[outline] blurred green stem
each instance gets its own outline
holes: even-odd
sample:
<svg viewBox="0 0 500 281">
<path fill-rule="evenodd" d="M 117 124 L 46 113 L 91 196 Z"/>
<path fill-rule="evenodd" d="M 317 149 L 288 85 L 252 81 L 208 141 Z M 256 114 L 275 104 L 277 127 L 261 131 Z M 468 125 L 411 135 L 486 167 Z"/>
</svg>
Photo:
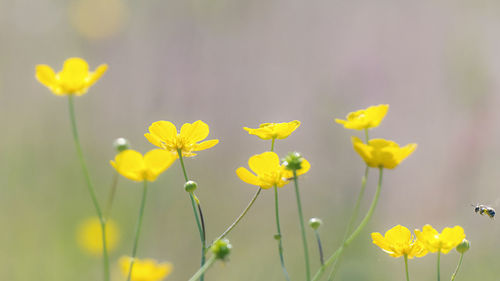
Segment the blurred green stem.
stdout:
<svg viewBox="0 0 500 281">
<path fill-rule="evenodd" d="M 138 243 L 141 230 L 142 226 L 143 216 L 145 207 L 147 192 L 147 180 L 143 180 L 143 191 L 141 203 L 139 211 L 138 222 L 137 220 L 136 230 L 133 247 L 130 265 L 128 274 L 127 279 L 127 281 L 130 281 L 133 267 L 134 264 L 137 251 Z"/>
<path fill-rule="evenodd" d="M 118 181 L 118 173 L 116 172 L 114 172 L 112 181 L 110 191 L 108 198 L 108 202 L 107 202 L 105 214 L 106 220 L 108 220 L 110 216 L 112 207 L 114 200 L 115 195 Z"/>
<path fill-rule="evenodd" d="M 106 236 L 106 220 L 104 217 L 97 199 L 94 187 L 91 181 L 90 177 L 84 158 L 79 138 L 75 114 L 74 105 L 74 95 L 70 94 L 72 95 L 68 95 L 68 100 L 69 112 L 73 136 L 76 149 L 77 153 L 81 166 L 89 193 L 97 214 L 99 218 L 102 232 L 103 256 L 104 278 L 105 281 L 110 281 L 109 260 L 107 249 Z"/>
<path fill-rule="evenodd" d="M 213 264 L 216 260 L 216 256 L 214 255 L 212 255 L 200 269 L 188 280 L 191 281 L 195 281 L 199 279 L 204 275 L 205 271 L 209 269 Z"/>
<path fill-rule="evenodd" d="M 277 187 L 275 184 L 274 188 L 275 200 L 275 212 L 276 220 L 277 232 L 277 236 L 275 237 L 278 241 L 278 248 L 281 266 L 286 280 L 290 281 L 290 279 L 287 271 L 285 266 L 283 253 L 282 238 L 279 216 L 279 207 L 278 194 Z"/>
<path fill-rule="evenodd" d="M 437 253 L 437 281 L 440 281 L 440 264 L 441 250 L 439 249 Z"/>
<path fill-rule="evenodd" d="M 325 262 L 316 273 L 311 281 L 318 281 L 324 273 L 324 272 L 342 253 L 346 247 L 350 245 L 353 241 L 361 232 L 370 220 L 373 214 L 378 202 L 382 185 L 383 175 L 383 167 L 379 167 L 379 178 L 377 188 L 373 199 L 370 207 L 367 213 L 361 222 L 351 235 L 344 242 Z"/>
<path fill-rule="evenodd" d="M 303 214 L 302 209 L 300 195 L 298 183 L 298 179 L 296 170 L 293 170 L 293 176 L 295 189 L 297 204 L 300 223 L 301 232 L 302 240 L 304 251 L 304 256 L 306 271 L 306 281 L 310 281 L 311 278 L 310 273 L 310 264 L 309 259 L 308 246 L 306 238 L 306 234 L 304 224 Z"/>
<path fill-rule="evenodd" d="M 275 141 L 277 139 L 273 138 L 272 139 L 271 148 L 271 152 L 273 152 L 274 151 Z"/>
<path fill-rule="evenodd" d="M 405 267 L 406 275 L 406 279 L 407 281 L 411 280 L 409 278 L 408 263 L 408 256 L 406 253 L 404 256 Z"/>
<path fill-rule="evenodd" d="M 459 262 L 451 278 L 451 281 L 454 281 L 459 270 L 462 264 L 464 253 L 461 253 L 460 256 Z"/>
<path fill-rule="evenodd" d="M 206 238 L 205 240 L 206 235 L 204 222 L 203 217 L 201 223 L 200 219 L 203 215 L 199 201 L 194 192 L 189 192 L 190 199 L 195 218 L 199 233 L 202 246 L 201 252 L 201 267 L 203 267 L 205 263 L 206 253 Z M 185 183 L 189 181 L 185 167 L 182 154 L 182 149 L 177 150 L 182 169 L 185 181 Z M 200 280 L 203 281 L 205 276 L 202 274 Z M 196 197 L 196 202 L 194 201 Z"/>
<path fill-rule="evenodd" d="M 319 252 L 320 261 L 321 265 L 324 265 L 324 258 L 322 245 L 319 233 L 320 232 L 316 229 L 314 229 L 315 236 L 317 241 Z"/>
<path fill-rule="evenodd" d="M 361 187 L 359 194 L 350 218 L 347 229 L 346 229 L 343 240 L 343 244 L 344 244 L 349 235 L 352 231 L 355 222 L 358 216 L 361 202 L 364 196 L 366 185 L 367 180 L 369 172 L 369 167 L 370 166 L 366 165 L 364 174 L 362 178 Z M 340 265 L 342 257 L 342 253 L 340 253 L 339 256 L 335 262 L 332 270 L 328 278 L 329 281 L 334 281 L 335 277 Z M 364 129 L 365 136 L 365 140 L 367 144 L 369 140 L 369 136 L 368 129 Z"/>
</svg>

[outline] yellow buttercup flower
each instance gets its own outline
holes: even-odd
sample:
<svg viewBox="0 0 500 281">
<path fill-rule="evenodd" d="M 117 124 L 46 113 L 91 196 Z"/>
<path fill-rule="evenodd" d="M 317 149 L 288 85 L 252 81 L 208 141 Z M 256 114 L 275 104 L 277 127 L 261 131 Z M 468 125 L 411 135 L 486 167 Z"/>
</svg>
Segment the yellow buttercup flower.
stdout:
<svg viewBox="0 0 500 281">
<path fill-rule="evenodd" d="M 276 186 L 281 187 L 288 183 L 293 176 L 293 171 L 285 169 L 285 166 L 280 164 L 280 160 L 277 154 L 273 152 L 264 152 L 264 153 L 252 156 L 248 162 L 250 168 L 255 174 L 252 173 L 244 167 L 237 168 L 236 172 L 239 178 L 243 181 L 249 184 L 258 186 L 264 189 L 268 189 L 276 185 Z M 310 163 L 306 160 L 304 158 L 301 164 L 301 169 L 297 170 L 297 175 L 305 174 L 310 168 Z"/>
<path fill-rule="evenodd" d="M 209 126 L 201 120 L 199 120 L 193 123 L 187 123 L 183 124 L 179 134 L 176 127 L 173 123 L 166 121 L 158 121 L 153 123 L 149 128 L 149 132 L 144 135 L 152 144 L 175 154 L 177 154 L 180 149 L 183 157 L 188 157 L 195 156 L 194 151 L 201 151 L 215 146 L 220 141 L 216 139 L 200 142 L 208 136 L 209 132 Z"/>
<path fill-rule="evenodd" d="M 252 135 L 255 135 L 264 140 L 275 139 L 285 139 L 294 131 L 301 125 L 300 121 L 294 120 L 295 121 L 280 123 L 266 123 L 260 124 L 259 128 L 254 129 L 246 127 L 242 128 Z"/>
<path fill-rule="evenodd" d="M 401 147 L 395 142 L 383 139 L 373 139 L 369 140 L 368 144 L 363 143 L 358 137 L 352 137 L 352 141 L 354 149 L 363 159 L 367 164 L 368 166 L 376 168 L 381 167 L 388 169 L 394 169 L 417 148 L 417 144 L 414 143 Z"/>
<path fill-rule="evenodd" d="M 380 104 L 382 105 L 372 106 L 368 107 L 368 108 L 349 113 L 346 118 L 346 120 L 339 119 L 335 119 L 336 123 L 343 124 L 346 129 L 362 130 L 377 127 L 381 122 L 385 116 L 388 110 L 389 105 L 385 104 Z"/>
<path fill-rule="evenodd" d="M 90 87 L 105 73 L 108 67 L 106 64 L 99 65 L 94 72 L 89 72 L 89 67 L 86 61 L 80 58 L 69 58 L 64 63 L 63 68 L 57 75 L 49 65 L 36 65 L 36 77 L 40 83 L 49 88 L 54 94 L 59 96 L 70 95 L 74 95 L 79 96 L 85 94 Z"/>
<path fill-rule="evenodd" d="M 371 234 L 372 239 L 374 244 L 378 246 L 385 252 L 394 257 L 406 256 L 410 259 L 414 257 L 422 257 L 426 255 L 428 251 L 427 250 L 422 243 L 414 238 L 411 233 L 410 230 L 403 226 L 397 225 L 386 232 L 384 236 L 376 232 Z"/>
<path fill-rule="evenodd" d="M 452 228 L 445 227 L 441 233 L 440 233 L 431 226 L 426 224 L 421 232 L 418 228 L 415 232 L 417 239 L 423 243 L 427 250 L 434 253 L 439 251 L 445 254 L 447 253 L 461 243 L 465 238 L 465 234 L 463 228 L 460 226 L 456 226 Z"/>
<path fill-rule="evenodd" d="M 159 263 L 155 260 L 151 259 L 138 259 L 136 258 L 133 265 L 132 270 L 131 277 L 131 281 L 160 281 L 167 277 L 171 273 L 173 269 L 173 265 L 167 262 Z M 124 276 L 128 276 L 130 268 L 131 258 L 124 256 L 119 261 L 122 272 Z"/>
<path fill-rule="evenodd" d="M 87 252 L 93 255 L 102 255 L 102 231 L 100 221 L 98 217 L 91 217 L 93 218 L 88 218 L 81 222 L 77 228 L 76 235 L 77 241 L 81 248 Z M 116 223 L 112 220 L 107 220 L 106 225 L 106 240 L 107 250 L 110 251 L 114 250 L 118 244 L 120 236 L 119 229 Z"/>
<path fill-rule="evenodd" d="M 110 161 L 110 164 L 115 168 L 118 173 L 127 178 L 134 181 L 153 181 L 163 172 L 171 166 L 171 165 L 176 159 L 175 155 L 167 151 L 159 149 L 152 150 L 148 152 L 143 156 L 138 152 L 134 150 L 129 149 L 121 152 L 115 156 L 115 161 Z"/>
</svg>

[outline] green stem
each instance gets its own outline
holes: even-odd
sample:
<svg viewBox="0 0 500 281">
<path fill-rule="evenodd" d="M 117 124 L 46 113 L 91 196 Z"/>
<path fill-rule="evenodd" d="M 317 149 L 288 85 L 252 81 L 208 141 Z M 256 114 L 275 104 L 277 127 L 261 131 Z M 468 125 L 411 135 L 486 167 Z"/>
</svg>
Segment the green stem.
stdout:
<svg viewBox="0 0 500 281">
<path fill-rule="evenodd" d="M 201 247 L 202 245 L 201 253 L 202 251 L 201 258 L 201 264 L 202 268 L 205 263 L 206 245 L 206 238 L 205 240 L 206 234 L 204 224 L 201 223 L 199 214 L 202 215 L 201 208 L 198 202 L 200 201 L 195 202 L 194 196 L 195 198 L 194 192 L 190 192 L 189 194 L 191 203 L 200 237 Z M 179 149 L 177 150 L 182 169 L 185 181 L 189 181 L 185 167 L 182 154 L 182 151 L 183 150 Z M 205 280 L 204 279 L 204 275 L 201 276 L 201 281 Z"/>
<path fill-rule="evenodd" d="M 232 229 L 236 227 L 237 225 L 247 213 L 254 203 L 261 192 L 263 188 L 259 188 L 253 197 L 250 202 L 247 206 L 235 221 L 214 241 L 220 240 L 226 237 L 232 230 Z"/>
<path fill-rule="evenodd" d="M 298 183 L 298 179 L 296 170 L 293 170 L 294 183 L 296 196 L 298 211 L 300 223 L 301 232 L 304 251 L 304 256 L 306 271 L 306 281 L 310 281 L 311 278 L 309 257 L 307 240 L 306 239 L 306 235 L 305 231 L 303 215 L 300 196 Z"/>
<path fill-rule="evenodd" d="M 276 220 L 278 244 L 278 248 L 280 259 L 282 269 L 286 280 L 290 281 L 290 279 L 287 271 L 285 266 L 283 254 L 282 238 L 280 225 L 279 214 L 279 209 L 278 194 L 277 187 L 275 184 L 274 188 L 275 198 L 275 212 Z"/>
<path fill-rule="evenodd" d="M 358 236 L 367 224 L 371 218 L 377 205 L 379 198 L 382 185 L 383 173 L 383 167 L 379 167 L 379 176 L 378 185 L 373 199 L 370 207 L 367 213 L 361 222 L 355 230 L 335 252 L 326 260 L 324 265 L 320 267 L 320 268 L 313 277 L 312 281 L 318 281 L 324 273 L 324 272 L 338 257 L 343 252 L 345 248 L 351 244 L 354 239 Z"/>
<path fill-rule="evenodd" d="M 365 137 L 366 144 L 368 144 L 369 140 L 369 136 L 368 129 L 366 128 L 364 129 Z"/>
<path fill-rule="evenodd" d="M 437 253 L 437 281 L 440 281 L 440 264 L 441 250 L 439 249 Z"/>
<path fill-rule="evenodd" d="M 211 256 L 201 268 L 188 280 L 191 281 L 195 281 L 199 279 L 204 275 L 205 271 L 209 269 L 213 264 L 216 260 L 216 256 L 214 255 L 212 256 Z"/>
<path fill-rule="evenodd" d="M 90 177 L 84 158 L 79 138 L 75 114 L 74 105 L 74 95 L 69 95 L 68 100 L 69 112 L 73 136 L 76 149 L 83 173 L 90 196 L 100 221 L 102 233 L 103 255 L 104 279 L 106 281 L 110 281 L 109 260 L 106 239 L 106 221 L 103 215 L 99 204 L 96 195 L 95 190 L 91 181 Z"/>
<path fill-rule="evenodd" d="M 411 280 L 409 278 L 408 263 L 408 256 L 406 253 L 404 256 L 405 267 L 406 275 L 406 279 L 407 281 Z"/>
<path fill-rule="evenodd" d="M 115 172 L 113 176 L 112 182 L 109 195 L 108 197 L 108 201 L 106 206 L 105 213 L 106 220 L 109 219 L 111 212 L 112 207 L 114 200 L 115 195 L 118 181 L 118 173 Z"/>
<path fill-rule="evenodd" d="M 138 246 L 138 243 L 142 226 L 143 216 L 146 202 L 147 190 L 147 182 L 145 179 L 143 182 L 143 191 L 141 203 L 137 222 L 135 235 L 132 253 L 130 265 L 128 274 L 127 279 L 127 281 L 130 281 L 133 267 L 135 260 L 136 255 Z"/>
<path fill-rule="evenodd" d="M 314 230 L 314 231 L 318 246 L 319 252 L 320 261 L 321 265 L 324 265 L 324 257 L 322 245 L 319 233 L 317 229 Z"/>
<path fill-rule="evenodd" d="M 462 264 L 464 253 L 461 253 L 460 257 L 459 262 L 451 278 L 451 281 L 454 281 L 459 270 Z"/>
<path fill-rule="evenodd" d="M 273 152 L 274 151 L 275 141 L 277 139 L 273 138 L 272 139 L 271 148 L 271 152 Z"/>
</svg>

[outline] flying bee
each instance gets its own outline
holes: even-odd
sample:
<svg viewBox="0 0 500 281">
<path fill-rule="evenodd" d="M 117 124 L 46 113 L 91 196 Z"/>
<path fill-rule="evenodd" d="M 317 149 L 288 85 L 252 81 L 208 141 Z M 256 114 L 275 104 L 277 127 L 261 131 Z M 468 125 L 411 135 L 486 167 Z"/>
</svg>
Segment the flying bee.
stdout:
<svg viewBox="0 0 500 281">
<path fill-rule="evenodd" d="M 482 215 L 486 214 L 487 215 L 492 219 L 493 219 L 496 213 L 494 209 L 491 207 L 484 205 L 480 205 L 480 204 L 478 205 L 471 205 L 474 207 L 474 211 L 479 214 Z"/>
</svg>

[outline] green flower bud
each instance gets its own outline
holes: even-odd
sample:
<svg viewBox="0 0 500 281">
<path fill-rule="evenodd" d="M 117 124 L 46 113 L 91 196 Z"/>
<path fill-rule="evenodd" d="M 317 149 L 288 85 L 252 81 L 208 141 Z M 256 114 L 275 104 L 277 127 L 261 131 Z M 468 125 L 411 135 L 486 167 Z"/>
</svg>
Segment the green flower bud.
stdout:
<svg viewBox="0 0 500 281">
<path fill-rule="evenodd" d="M 317 230 L 322 224 L 323 223 L 321 219 L 317 218 L 312 218 L 309 220 L 309 224 L 312 229 Z"/>
<path fill-rule="evenodd" d="M 286 169 L 294 171 L 299 170 L 302 168 L 302 164 L 303 158 L 298 152 L 290 152 L 283 160 L 283 164 L 286 168 Z"/>
<path fill-rule="evenodd" d="M 469 250 L 470 246 L 470 242 L 466 239 L 464 239 L 456 248 L 457 252 L 458 252 L 462 254 Z"/>
<path fill-rule="evenodd" d="M 280 234 L 276 234 L 272 236 L 274 237 L 273 238 L 278 241 L 281 239 L 281 235 Z"/>
<path fill-rule="evenodd" d="M 217 259 L 224 260 L 226 260 L 231 251 L 232 247 L 232 246 L 227 239 L 221 239 L 223 240 L 219 240 L 215 241 L 210 249 Z"/>
<path fill-rule="evenodd" d="M 190 181 L 192 180 L 188 181 L 187 181 L 184 186 L 186 192 L 190 193 L 194 192 L 197 188 L 197 183 L 194 181 Z"/>
<path fill-rule="evenodd" d="M 123 138 L 118 138 L 113 142 L 113 146 L 114 148 L 117 152 L 121 152 L 130 148 L 130 144 L 127 139 Z"/>
</svg>

